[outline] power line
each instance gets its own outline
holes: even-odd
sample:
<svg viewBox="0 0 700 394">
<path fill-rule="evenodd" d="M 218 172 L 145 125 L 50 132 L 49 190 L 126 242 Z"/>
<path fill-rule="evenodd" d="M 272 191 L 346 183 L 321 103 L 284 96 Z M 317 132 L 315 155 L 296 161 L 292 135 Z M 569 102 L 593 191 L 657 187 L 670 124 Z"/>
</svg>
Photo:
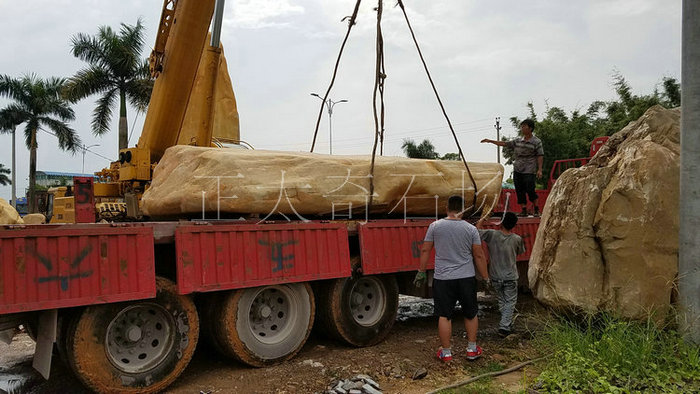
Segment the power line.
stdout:
<svg viewBox="0 0 700 394">
<path fill-rule="evenodd" d="M 433 127 L 402 132 L 393 132 L 394 135 L 400 135 L 399 137 L 395 137 L 391 139 L 385 139 L 388 141 L 413 137 L 432 136 L 441 134 L 445 131 L 440 131 L 438 132 L 426 134 L 422 132 L 447 128 L 449 126 L 438 126 Z M 374 136 L 370 136 L 339 139 L 335 139 L 335 142 L 364 141 L 372 142 Z M 484 131 L 491 128 L 490 124 L 489 126 L 480 126 L 475 129 L 467 129 L 459 130 L 459 133 Z M 478 123 L 479 122 L 490 121 L 489 117 L 484 119 L 456 123 L 453 125 L 462 125 Z M 300 142 L 298 143 L 275 144 L 276 147 L 285 146 L 305 146 L 305 143 Z"/>
<path fill-rule="evenodd" d="M 115 160 L 88 149 L 83 149 L 86 151 L 91 153 L 95 155 L 111 162 Z M 55 134 L 47 130 L 41 129 L 40 130 L 56 138 L 58 138 Z"/>
<path fill-rule="evenodd" d="M 423 129 L 419 129 L 408 131 L 403 132 L 399 132 L 399 134 L 405 135 L 427 131 L 443 129 L 449 126 L 437 126 Z M 373 140 L 373 135 L 368 137 L 351 138 L 343 139 L 336 139 L 335 142 L 342 141 L 347 141 L 361 139 L 366 139 Z M 461 125 L 475 123 L 490 120 L 490 118 L 485 118 L 487 119 L 482 119 L 473 121 L 469 121 L 457 123 L 454 125 Z M 276 144 L 279 146 L 283 146 L 303 144 L 304 143 L 291 143 L 287 144 Z"/>
</svg>

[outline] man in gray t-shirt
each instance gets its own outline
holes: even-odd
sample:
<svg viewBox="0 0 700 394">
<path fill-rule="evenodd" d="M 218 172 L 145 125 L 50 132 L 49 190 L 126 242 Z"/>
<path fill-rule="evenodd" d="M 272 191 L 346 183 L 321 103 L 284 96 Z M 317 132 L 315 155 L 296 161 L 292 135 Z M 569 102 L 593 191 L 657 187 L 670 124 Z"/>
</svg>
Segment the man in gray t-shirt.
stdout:
<svg viewBox="0 0 700 394">
<path fill-rule="evenodd" d="M 451 196 L 448 200 L 447 217 L 430 224 L 423 242 L 420 259 L 420 268 L 415 280 L 416 286 L 421 286 L 426 277 L 425 271 L 433 246 L 436 250 L 433 289 L 435 314 L 439 316 L 438 329 L 441 344 L 436 357 L 445 362 L 452 360 L 451 346 L 452 320 L 455 305 L 458 300 L 462 308 L 468 340 L 467 359 L 474 360 L 481 356 L 482 350 L 476 343 L 478 328 L 475 265 L 482 277 L 488 281 L 489 276 L 486 267 L 486 262 L 477 228 L 460 218 L 464 203 L 461 196 Z"/>
<path fill-rule="evenodd" d="M 520 123 L 522 137 L 507 141 L 499 141 L 488 139 L 484 139 L 480 142 L 494 144 L 503 147 L 507 147 L 513 150 L 513 164 L 514 168 L 513 177 L 518 203 L 521 207 L 523 216 L 527 216 L 527 197 L 534 206 L 534 214 L 539 216 L 539 208 L 537 202 L 538 197 L 535 189 L 536 179 L 542 178 L 542 171 L 544 151 L 541 140 L 533 134 L 535 123 L 532 119 L 526 119 Z"/>
<path fill-rule="evenodd" d="M 501 316 L 499 327 L 499 334 L 506 336 L 510 334 L 512 330 L 513 317 L 517 300 L 517 288 L 518 274 L 516 256 L 525 252 L 524 242 L 521 237 L 511 231 L 517 223 L 518 219 L 516 215 L 511 212 L 507 212 L 498 230 L 481 230 L 482 219 L 476 224 L 482 240 L 488 244 L 490 260 L 488 270 L 492 285 L 497 297 Z"/>
</svg>

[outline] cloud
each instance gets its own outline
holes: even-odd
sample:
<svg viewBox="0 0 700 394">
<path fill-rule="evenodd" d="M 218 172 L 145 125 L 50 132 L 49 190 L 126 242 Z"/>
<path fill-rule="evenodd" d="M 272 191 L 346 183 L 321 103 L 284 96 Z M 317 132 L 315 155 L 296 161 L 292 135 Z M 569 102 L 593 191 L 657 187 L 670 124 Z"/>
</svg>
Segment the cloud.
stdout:
<svg viewBox="0 0 700 394">
<path fill-rule="evenodd" d="M 293 16 L 303 15 L 306 12 L 303 6 L 290 4 L 290 0 L 238 0 L 231 3 L 231 11 L 226 14 L 233 15 L 230 19 L 226 19 L 227 25 L 232 25 L 238 28 L 257 29 L 286 27 L 290 26 L 290 22 L 286 21 L 280 21 L 280 19 Z"/>
<path fill-rule="evenodd" d="M 650 0 L 607 0 L 602 2 L 598 2 L 598 5 L 594 8 L 594 12 L 597 16 L 612 17 L 626 17 L 644 14 L 654 9 L 654 1 Z"/>
</svg>

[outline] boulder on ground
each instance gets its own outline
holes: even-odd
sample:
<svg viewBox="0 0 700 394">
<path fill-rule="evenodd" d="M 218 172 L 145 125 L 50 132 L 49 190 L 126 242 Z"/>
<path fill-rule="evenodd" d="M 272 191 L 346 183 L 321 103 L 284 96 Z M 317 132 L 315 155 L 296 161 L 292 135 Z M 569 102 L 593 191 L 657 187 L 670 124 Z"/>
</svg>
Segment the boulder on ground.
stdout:
<svg viewBox="0 0 700 394">
<path fill-rule="evenodd" d="M 23 220 L 15 209 L 15 208 L 10 205 L 5 199 L 0 198 L 0 225 L 7 224 L 23 224 Z"/>
<path fill-rule="evenodd" d="M 662 319 L 669 311 L 672 290 L 677 273 L 678 261 L 680 148 L 680 109 L 669 110 L 655 105 L 639 119 L 612 136 L 591 161 L 581 168 L 568 170 L 558 179 L 547 200 L 530 260 L 529 283 L 537 299 L 557 309 L 589 312 L 610 311 L 629 318 L 644 319 L 653 311 L 656 319 Z"/>
<path fill-rule="evenodd" d="M 157 217 L 201 214 L 207 212 L 258 214 L 264 217 L 269 214 L 284 214 L 295 220 L 304 215 L 347 218 L 351 212 L 354 218 L 363 219 L 369 202 L 370 180 L 370 156 L 335 156 L 298 152 L 205 148 L 189 146 L 175 146 L 168 149 L 156 167 L 151 185 L 142 197 L 142 209 L 148 216 Z M 444 216 L 446 199 L 451 195 L 463 194 L 467 209 L 473 205 L 474 189 L 462 161 L 426 160 L 377 156 L 374 173 L 374 193 L 370 212 L 375 215 L 416 216 Z M 504 167 L 495 163 L 469 163 L 477 188 L 476 209 L 488 213 L 498 200 Z"/>
</svg>

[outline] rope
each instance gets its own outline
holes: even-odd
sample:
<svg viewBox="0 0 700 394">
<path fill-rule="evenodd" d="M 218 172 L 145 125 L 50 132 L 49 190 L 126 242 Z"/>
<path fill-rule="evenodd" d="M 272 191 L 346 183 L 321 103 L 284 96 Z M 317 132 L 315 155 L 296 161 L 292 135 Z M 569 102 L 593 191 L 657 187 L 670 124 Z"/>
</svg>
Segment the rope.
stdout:
<svg viewBox="0 0 700 394">
<path fill-rule="evenodd" d="M 383 153 L 384 127 L 385 106 L 384 108 L 384 80 L 386 76 L 384 67 L 383 38 L 381 27 L 381 22 L 383 10 L 383 0 L 378 0 L 378 5 L 376 9 L 377 13 L 376 59 L 375 72 L 375 82 L 373 96 L 373 111 L 375 126 L 375 135 L 372 153 L 370 171 L 370 189 L 369 194 L 368 213 L 371 209 L 374 192 L 374 172 L 377 146 L 381 140 L 380 151 L 380 157 Z M 378 91 L 380 96 L 380 113 L 378 118 L 377 103 L 377 95 Z"/>
<path fill-rule="evenodd" d="M 509 201 L 512 193 L 508 192 L 506 194 L 506 199 L 504 208 L 503 213 L 501 219 L 498 224 L 499 225 L 501 225 L 503 222 L 505 218 L 505 216 L 508 211 L 509 205 Z"/>
<path fill-rule="evenodd" d="M 468 173 L 474 189 L 474 193 L 472 205 L 475 212 L 476 210 L 477 193 L 478 193 L 476 182 L 467 163 L 455 132 L 444 107 L 432 78 L 413 30 L 409 20 L 402 0 L 397 0 L 397 5 L 401 8 L 420 58 L 425 70 L 440 107 L 454 138 L 461 159 Z"/>
<path fill-rule="evenodd" d="M 129 144 L 135 128 L 135 124 L 139 115 L 141 112 L 142 111 L 137 111 L 135 115 L 134 120 L 132 123 L 132 127 L 128 137 L 127 145 Z"/>
<path fill-rule="evenodd" d="M 460 382 L 447 386 L 441 387 L 435 390 L 429 392 L 426 394 L 435 394 L 445 390 L 451 389 L 463 386 L 470 383 L 485 377 L 496 376 L 507 374 L 522 368 L 526 366 L 535 362 L 543 360 L 547 356 L 545 356 L 518 364 L 514 366 L 504 370 L 486 373 L 482 374 Z"/>
<path fill-rule="evenodd" d="M 334 84 L 342 55 L 351 30 L 355 24 L 361 0 L 357 0 L 352 16 L 343 18 L 343 21 L 348 18 L 348 28 L 340 49 L 335 65 L 331 81 L 324 95 L 322 104 L 321 104 L 316 124 L 311 148 L 310 152 L 313 152 L 315 147 L 318 131 L 324 108 L 331 90 Z"/>
</svg>

